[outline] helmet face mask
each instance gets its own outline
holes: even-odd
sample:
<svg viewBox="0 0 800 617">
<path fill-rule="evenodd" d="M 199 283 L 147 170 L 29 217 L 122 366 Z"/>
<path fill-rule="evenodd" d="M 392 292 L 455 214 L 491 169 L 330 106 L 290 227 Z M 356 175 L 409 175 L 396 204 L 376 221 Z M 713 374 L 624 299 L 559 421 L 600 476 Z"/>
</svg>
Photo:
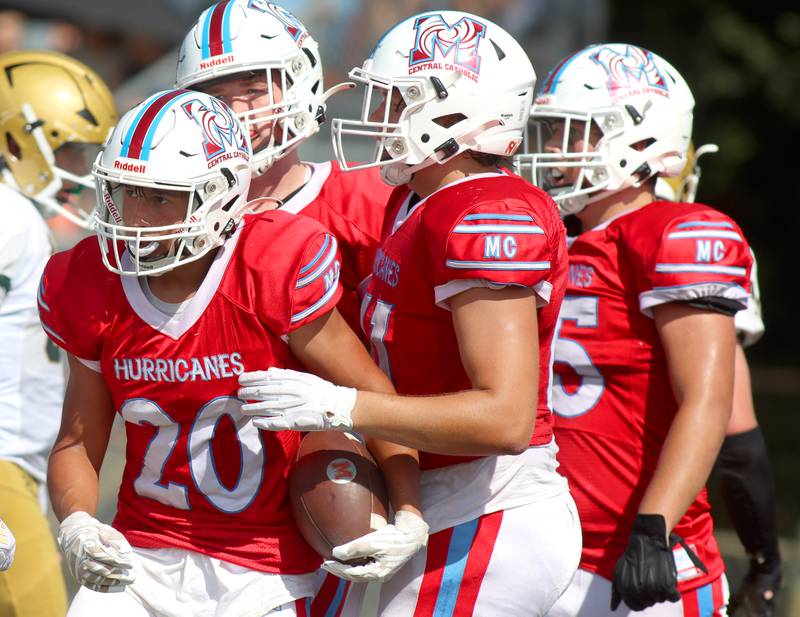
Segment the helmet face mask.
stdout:
<svg viewBox="0 0 800 617">
<path fill-rule="evenodd" d="M 114 102 L 108 89 L 96 73 L 81 63 L 57 53 L 37 51 L 28 52 L 20 51 L 0 55 L 0 68 L 4 68 L 0 86 L 0 153 L 3 162 L 2 181 L 34 201 L 46 215 L 61 214 L 76 224 L 86 228 L 90 225 L 91 215 L 75 206 L 70 195 L 82 188 L 95 188 L 89 171 L 96 151 L 106 138 L 117 120 Z"/>
<path fill-rule="evenodd" d="M 585 200 L 587 196 L 608 186 L 609 176 L 601 151 L 603 139 L 607 137 L 599 127 L 598 119 L 591 114 L 566 113 L 554 115 L 546 113 L 532 114 L 525 143 L 536 154 L 514 157 L 518 173 L 533 179 L 533 183 L 549 193 L 560 205 L 562 212 L 571 213 L 571 204 Z M 613 129 L 609 135 L 614 136 Z"/>
<path fill-rule="evenodd" d="M 498 26 L 482 18 L 459 11 L 438 11 L 418 15 L 402 21 L 384 35 L 362 67 L 353 69 L 348 76 L 363 88 L 361 115 L 356 119 L 334 119 L 332 126 L 332 137 L 337 159 L 345 170 L 379 166 L 384 180 L 391 185 L 406 184 L 416 172 L 429 166 L 442 163 L 468 150 L 501 156 L 511 155 L 520 143 L 532 100 L 536 76 L 529 59 L 516 41 Z M 365 140 L 376 145 L 371 160 L 356 164 L 353 160 L 362 160 L 364 149 L 356 146 Z M 390 111 L 392 104 L 402 101 L 405 107 L 399 113 Z"/>
<path fill-rule="evenodd" d="M 694 99 L 686 83 L 671 65 L 651 52 L 631 45 L 607 44 L 590 46 L 567 57 L 551 71 L 535 101 L 531 113 L 530 139 L 526 153 L 514 157 L 518 171 L 539 185 L 549 169 L 568 166 L 578 167 L 583 174 L 570 188 L 548 189 L 564 215 L 578 213 L 589 204 L 626 188 L 639 186 L 654 176 L 676 176 L 684 164 L 691 134 Z M 580 150 L 546 148 L 535 140 L 541 123 L 560 121 L 574 123 L 579 121 L 597 127 L 603 135 L 591 146 L 585 140 Z"/>
<path fill-rule="evenodd" d="M 360 117 L 356 120 L 341 119 L 337 118 L 332 121 L 334 145 L 340 163 L 345 170 L 353 170 L 380 166 L 385 179 L 391 184 L 405 184 L 416 170 L 427 165 L 416 166 L 427 157 L 425 152 L 419 151 L 414 152 L 416 143 L 410 136 L 412 121 L 408 120 L 421 108 L 435 100 L 436 93 L 430 81 L 420 77 L 396 78 L 373 74 L 364 69 L 356 68 L 349 73 L 349 79 L 363 89 L 363 94 Z M 365 151 L 371 145 L 373 149 L 372 159 L 355 165 L 352 161 L 359 158 L 358 153 Z M 427 143 L 438 138 L 440 144 L 447 139 L 447 135 L 436 135 L 431 129 L 422 140 Z M 410 157 L 420 162 L 416 164 L 406 164 Z"/>
<path fill-rule="evenodd" d="M 253 173 L 262 174 L 271 165 L 297 147 L 301 142 L 317 132 L 324 117 L 324 100 L 322 67 L 317 44 L 299 20 L 278 5 L 261 0 L 233 0 L 214 5 L 202 13 L 183 41 L 178 62 L 176 87 L 208 92 L 213 95 L 221 94 L 220 85 L 230 92 L 230 86 L 248 79 L 265 79 L 265 92 L 249 95 L 246 89 L 236 94 L 236 98 L 264 98 L 265 102 L 242 111 L 237 108 L 238 117 L 252 134 L 265 125 L 270 126 L 269 137 L 261 144 L 254 134 Z"/>
<path fill-rule="evenodd" d="M 262 162 L 255 165 L 259 169 L 264 169 L 293 150 L 306 136 L 303 131 L 311 121 L 308 113 L 304 113 L 291 103 L 294 97 L 294 86 L 287 72 L 274 69 L 267 69 L 229 75 L 199 84 L 194 89 L 207 93 L 229 104 L 234 110 L 238 118 L 249 132 L 253 146 L 254 158 Z M 240 100 L 244 102 L 244 106 L 239 105 Z"/>
<path fill-rule="evenodd" d="M 97 189 L 98 203 L 95 215 L 95 225 L 104 261 L 109 270 L 122 275 L 158 275 L 200 258 L 225 241 L 245 212 L 251 176 L 250 166 L 251 150 L 247 134 L 230 109 L 223 103 L 205 94 L 184 90 L 157 93 L 125 115 L 114 130 L 93 168 Z"/>
</svg>

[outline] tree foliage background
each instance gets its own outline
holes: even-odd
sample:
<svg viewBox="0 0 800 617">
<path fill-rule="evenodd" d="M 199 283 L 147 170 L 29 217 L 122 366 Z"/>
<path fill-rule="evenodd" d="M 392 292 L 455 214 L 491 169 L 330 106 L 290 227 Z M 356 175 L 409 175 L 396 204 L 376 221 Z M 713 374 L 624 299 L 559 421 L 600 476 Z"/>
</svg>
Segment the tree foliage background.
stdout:
<svg viewBox="0 0 800 617">
<path fill-rule="evenodd" d="M 610 40 L 639 44 L 665 57 L 679 70 L 691 87 L 696 100 L 694 132 L 694 144 L 716 143 L 721 152 L 702 158 L 703 173 L 697 198 L 733 216 L 744 230 L 757 256 L 767 335 L 748 353 L 756 363 L 800 366 L 800 328 L 795 327 L 793 298 L 800 278 L 796 249 L 800 244 L 800 26 L 800 6 L 767 1 L 742 4 L 713 0 L 671 0 L 668 7 L 662 2 L 611 2 Z"/>
</svg>

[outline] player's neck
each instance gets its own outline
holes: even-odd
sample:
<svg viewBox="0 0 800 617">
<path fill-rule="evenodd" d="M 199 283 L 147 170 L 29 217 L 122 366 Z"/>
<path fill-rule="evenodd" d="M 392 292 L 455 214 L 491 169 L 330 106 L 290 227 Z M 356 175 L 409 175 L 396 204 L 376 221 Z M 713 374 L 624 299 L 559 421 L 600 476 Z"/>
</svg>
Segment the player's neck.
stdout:
<svg viewBox="0 0 800 617">
<path fill-rule="evenodd" d="M 183 264 L 158 276 L 148 276 L 148 285 L 152 294 L 161 301 L 174 304 L 186 301 L 194 296 L 204 280 L 219 249 L 214 249 L 196 261 Z"/>
<path fill-rule="evenodd" d="M 308 165 L 300 161 L 298 151 L 294 150 L 277 161 L 260 176 L 253 176 L 248 196 L 249 201 L 261 198 L 273 198 L 265 200 L 254 209 L 257 211 L 268 210 L 280 206 L 280 202 L 274 200 L 284 201 L 289 196 L 305 184 L 309 169 Z"/>
<path fill-rule="evenodd" d="M 588 231 L 609 220 L 627 212 L 641 208 L 653 202 L 655 198 L 650 185 L 637 187 L 630 187 L 598 200 L 586 206 L 577 216 L 581 223 L 582 231 Z"/>
<path fill-rule="evenodd" d="M 440 165 L 434 164 L 415 173 L 408 185 L 412 191 L 424 199 L 441 188 L 451 183 L 475 174 L 497 172 L 497 167 L 482 164 L 468 156 L 461 154 Z"/>
</svg>

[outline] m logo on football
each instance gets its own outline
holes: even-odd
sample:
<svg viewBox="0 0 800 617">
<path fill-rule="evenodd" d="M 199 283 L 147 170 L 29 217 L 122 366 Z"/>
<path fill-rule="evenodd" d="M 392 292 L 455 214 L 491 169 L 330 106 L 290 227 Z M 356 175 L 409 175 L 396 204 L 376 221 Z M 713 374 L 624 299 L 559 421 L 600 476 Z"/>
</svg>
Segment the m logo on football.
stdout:
<svg viewBox="0 0 800 617">
<path fill-rule="evenodd" d="M 342 484 L 351 482 L 356 478 L 357 472 L 356 468 L 353 462 L 345 458 L 337 458 L 330 462 L 326 470 L 326 474 L 329 480 L 338 484 Z"/>
<path fill-rule="evenodd" d="M 245 137 L 240 127 L 234 120 L 229 111 L 213 99 L 211 109 L 198 99 L 192 99 L 180 105 L 185 113 L 196 121 L 202 129 L 204 137 L 204 152 L 210 168 L 223 161 L 238 156 L 247 159 L 247 145 Z"/>
<path fill-rule="evenodd" d="M 638 92 L 640 88 L 649 88 L 656 92 L 667 95 L 669 86 L 654 61 L 651 53 L 635 46 L 626 46 L 626 52 L 622 54 L 608 47 L 603 47 L 590 56 L 593 61 L 604 68 L 608 74 L 607 87 L 612 96 L 619 90 L 623 89 L 627 90 L 633 89 Z"/>
<path fill-rule="evenodd" d="M 409 75 L 425 68 L 442 68 L 446 70 L 456 70 L 476 80 L 480 72 L 481 59 L 478 50 L 480 40 L 485 36 L 486 25 L 472 18 L 463 17 L 453 25 L 449 25 L 440 14 L 417 16 L 414 25 L 416 32 L 415 47 L 410 51 L 409 62 Z M 443 66 L 428 66 L 438 61 Z"/>
</svg>

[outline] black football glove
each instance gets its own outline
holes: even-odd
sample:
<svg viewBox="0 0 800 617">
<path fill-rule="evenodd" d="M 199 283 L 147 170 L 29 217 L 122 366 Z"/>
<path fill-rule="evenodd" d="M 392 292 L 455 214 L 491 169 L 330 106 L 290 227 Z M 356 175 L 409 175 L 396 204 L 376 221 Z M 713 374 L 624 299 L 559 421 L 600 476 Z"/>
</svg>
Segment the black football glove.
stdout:
<svg viewBox="0 0 800 617">
<path fill-rule="evenodd" d="M 751 559 L 749 570 L 741 585 L 732 596 L 728 608 L 728 614 L 732 617 L 775 617 L 775 598 L 781 585 L 782 577 L 780 561 L 770 564 L 757 556 Z"/>
<path fill-rule="evenodd" d="M 668 601 L 677 602 L 681 598 L 677 585 L 677 572 L 671 546 L 681 543 L 695 566 L 705 572 L 706 568 L 680 537 L 672 534 L 667 543 L 666 522 L 662 515 L 650 514 L 638 514 L 634 522 L 625 551 L 616 564 L 612 583 L 611 610 L 615 610 L 623 600 L 631 610 L 640 611 L 657 603 Z"/>
</svg>

